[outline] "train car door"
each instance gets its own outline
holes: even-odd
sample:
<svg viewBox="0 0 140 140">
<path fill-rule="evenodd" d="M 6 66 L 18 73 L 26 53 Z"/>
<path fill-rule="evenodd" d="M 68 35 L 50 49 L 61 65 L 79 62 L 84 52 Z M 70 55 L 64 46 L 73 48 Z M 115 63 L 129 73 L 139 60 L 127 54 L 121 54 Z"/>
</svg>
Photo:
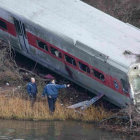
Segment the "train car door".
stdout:
<svg viewBox="0 0 140 140">
<path fill-rule="evenodd" d="M 16 30 L 19 41 L 19 43 L 21 47 L 21 49 L 25 51 L 26 52 L 28 52 L 28 46 L 29 46 L 26 34 L 26 31 L 24 23 L 23 23 L 19 20 L 15 18 L 13 18 Z"/>
</svg>

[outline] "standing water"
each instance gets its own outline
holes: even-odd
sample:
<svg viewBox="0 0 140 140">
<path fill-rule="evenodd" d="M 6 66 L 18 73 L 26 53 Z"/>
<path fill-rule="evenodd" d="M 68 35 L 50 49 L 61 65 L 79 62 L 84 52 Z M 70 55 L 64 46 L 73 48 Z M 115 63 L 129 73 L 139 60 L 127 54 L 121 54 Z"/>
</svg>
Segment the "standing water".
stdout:
<svg viewBox="0 0 140 140">
<path fill-rule="evenodd" d="M 72 121 L 46 121 L 42 122 L 26 121 L 18 121 L 4 120 L 0 120 L 0 140 L 25 140 L 123 140 L 128 139 L 126 140 L 133 139 L 129 137 L 129 138 L 122 135 L 120 135 L 97 128 L 91 123 L 78 122 Z"/>
</svg>

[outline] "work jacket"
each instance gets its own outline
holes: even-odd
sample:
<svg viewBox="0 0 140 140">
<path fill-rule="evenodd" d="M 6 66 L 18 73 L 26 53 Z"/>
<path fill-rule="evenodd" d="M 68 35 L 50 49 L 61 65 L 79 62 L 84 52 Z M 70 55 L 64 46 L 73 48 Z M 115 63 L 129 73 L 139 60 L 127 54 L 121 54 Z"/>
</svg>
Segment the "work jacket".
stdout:
<svg viewBox="0 0 140 140">
<path fill-rule="evenodd" d="M 29 82 L 27 85 L 27 91 L 30 96 L 36 96 L 36 95 L 38 91 L 37 92 L 37 87 L 36 83 Z"/>
<path fill-rule="evenodd" d="M 48 84 L 44 87 L 44 92 L 43 90 L 42 96 L 46 96 L 45 95 L 49 96 L 53 98 L 57 98 L 58 96 L 58 90 L 62 88 L 66 88 L 66 85 L 62 85 L 50 83 Z"/>
</svg>

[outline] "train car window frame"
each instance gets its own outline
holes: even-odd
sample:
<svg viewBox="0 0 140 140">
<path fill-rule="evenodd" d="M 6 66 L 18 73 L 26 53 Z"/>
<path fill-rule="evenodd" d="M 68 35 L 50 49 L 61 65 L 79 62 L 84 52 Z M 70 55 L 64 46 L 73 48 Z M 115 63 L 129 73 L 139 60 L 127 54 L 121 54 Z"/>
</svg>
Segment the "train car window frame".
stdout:
<svg viewBox="0 0 140 140">
<path fill-rule="evenodd" d="M 100 81 L 105 82 L 105 78 L 104 74 L 94 69 L 92 69 L 93 73 L 93 76 L 99 79 Z"/>
<path fill-rule="evenodd" d="M 7 31 L 8 30 L 7 23 L 1 19 L 0 20 L 0 28 Z"/>
<path fill-rule="evenodd" d="M 27 38 L 26 30 L 26 26 L 23 22 L 22 26 L 23 24 L 23 30 L 25 38 Z"/>
<path fill-rule="evenodd" d="M 76 67 L 77 66 L 76 61 L 74 58 L 66 54 L 65 55 L 64 54 L 65 60 L 67 63 Z"/>
<path fill-rule="evenodd" d="M 119 90 L 119 85 L 117 81 L 115 80 L 114 79 L 113 83 L 116 90 Z"/>
<path fill-rule="evenodd" d="M 14 18 L 14 23 L 16 30 L 16 32 L 20 35 L 22 35 L 21 24 L 19 20 L 18 22 L 18 20 Z"/>
<path fill-rule="evenodd" d="M 50 46 L 50 53 L 57 58 L 62 59 L 62 52 L 60 51 L 56 48 L 52 46 Z"/>
<path fill-rule="evenodd" d="M 129 85 L 124 79 L 120 79 L 122 87 L 123 92 L 126 94 L 130 93 L 129 92 Z"/>
<path fill-rule="evenodd" d="M 42 41 L 37 39 L 37 43 L 38 47 L 48 52 L 49 50 L 49 48 L 47 44 Z"/>
<path fill-rule="evenodd" d="M 84 63 L 80 61 L 78 62 L 80 70 L 87 73 L 88 74 L 90 74 L 90 67 L 86 64 L 84 64 Z"/>
</svg>

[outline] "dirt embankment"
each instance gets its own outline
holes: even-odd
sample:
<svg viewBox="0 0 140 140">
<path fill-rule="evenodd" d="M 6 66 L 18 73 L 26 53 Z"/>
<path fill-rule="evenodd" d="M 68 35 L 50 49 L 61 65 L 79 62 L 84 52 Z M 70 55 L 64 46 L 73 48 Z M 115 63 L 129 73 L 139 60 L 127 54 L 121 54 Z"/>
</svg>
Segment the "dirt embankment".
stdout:
<svg viewBox="0 0 140 140">
<path fill-rule="evenodd" d="M 140 28 L 140 0 L 82 0 L 85 2 L 102 11 L 114 17 L 127 23 L 129 23 L 135 26 Z"/>
</svg>

